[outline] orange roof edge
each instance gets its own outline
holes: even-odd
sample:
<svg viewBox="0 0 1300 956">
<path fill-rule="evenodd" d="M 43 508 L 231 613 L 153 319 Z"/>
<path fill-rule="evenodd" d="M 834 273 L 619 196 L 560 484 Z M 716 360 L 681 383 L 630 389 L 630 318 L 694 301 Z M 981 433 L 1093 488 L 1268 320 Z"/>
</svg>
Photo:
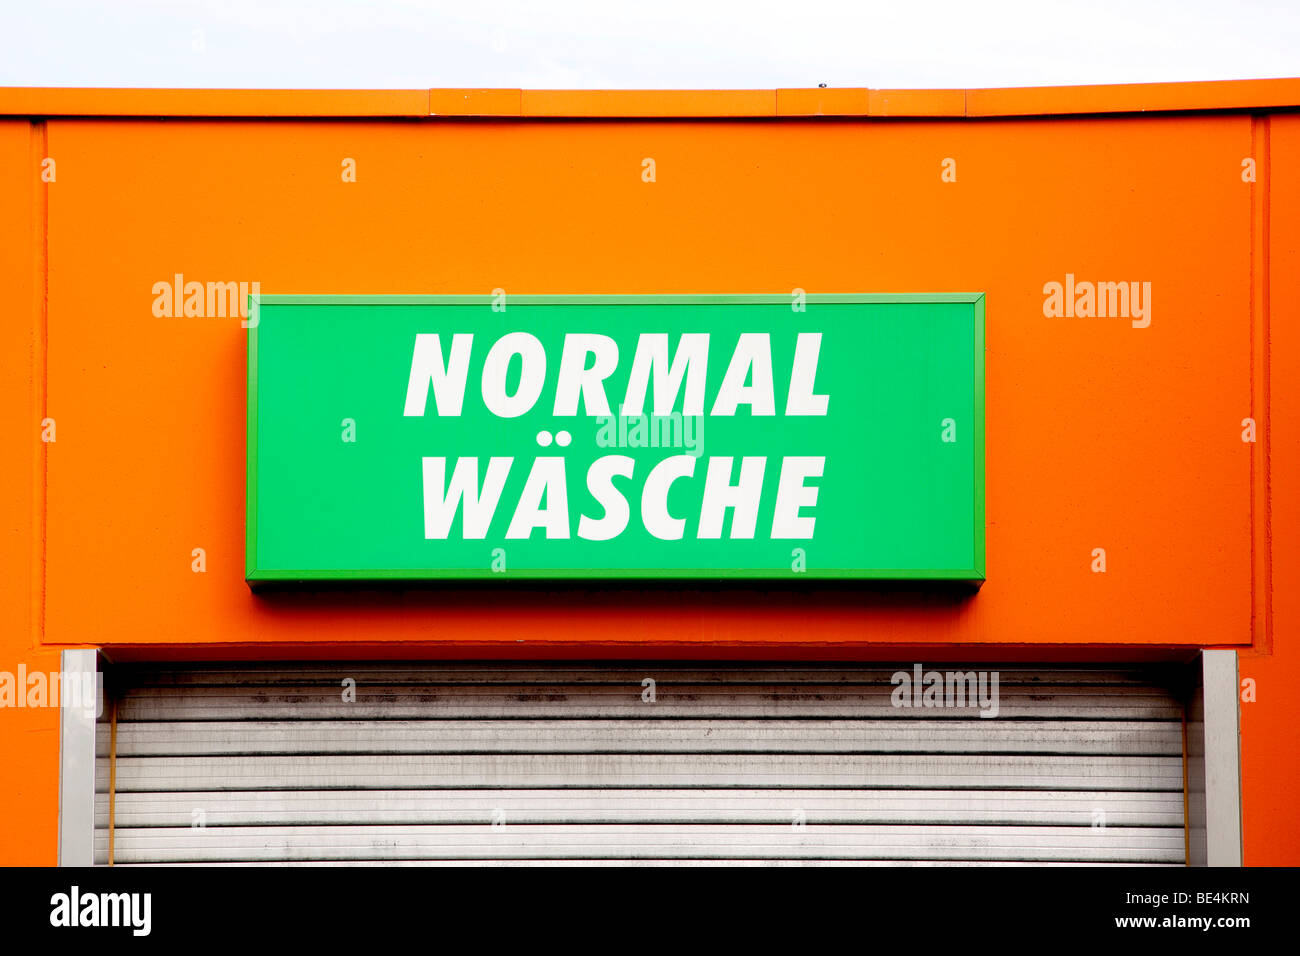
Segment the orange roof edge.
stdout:
<svg viewBox="0 0 1300 956">
<path fill-rule="evenodd" d="M 59 116 L 202 116 L 316 117 L 428 116 L 429 91 L 425 90 L 299 90 L 111 88 L 42 88 L 0 87 L 0 115 Z"/>
<path fill-rule="evenodd" d="M 1300 78 L 1274 79 L 958 90 L 881 90 L 862 88 L 747 90 L 529 90 L 507 89 L 323 90 L 39 88 L 0 87 L 0 116 L 427 117 L 431 116 L 544 118 L 727 117 L 980 117 L 1285 108 L 1300 106 Z"/>
</svg>

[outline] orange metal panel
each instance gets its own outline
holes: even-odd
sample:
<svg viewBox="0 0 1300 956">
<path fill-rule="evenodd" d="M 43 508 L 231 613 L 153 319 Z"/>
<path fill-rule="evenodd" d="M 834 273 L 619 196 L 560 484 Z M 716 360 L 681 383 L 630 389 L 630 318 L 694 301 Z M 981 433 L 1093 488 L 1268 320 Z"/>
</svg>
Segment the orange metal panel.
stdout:
<svg viewBox="0 0 1300 956">
<path fill-rule="evenodd" d="M 966 91 L 968 116 L 1044 115 L 1077 113 L 1141 112 L 1224 109 L 1252 109 L 1300 105 L 1300 78 L 1115 85 L 974 89 Z"/>
<path fill-rule="evenodd" d="M 522 96 L 522 115 L 532 117 L 757 117 L 776 115 L 776 93 L 771 90 L 688 91 L 684 90 L 524 90 Z"/>
<path fill-rule="evenodd" d="M 1248 865 L 1296 865 L 1300 860 L 1300 825 L 1297 821 L 1296 798 L 1300 766 L 1296 753 L 1296 727 L 1300 719 L 1295 689 L 1300 685 L 1300 537 L 1300 443 L 1300 323 L 1300 163 L 1300 115 L 1278 115 L 1269 118 L 1268 180 L 1264 183 L 1271 194 L 1268 209 L 1270 336 L 1268 346 L 1271 368 L 1268 381 L 1270 458 L 1267 477 L 1271 490 L 1272 600 L 1272 645 L 1268 653 L 1242 652 L 1239 664 L 1240 678 L 1253 682 L 1252 699 L 1241 703 L 1244 846 Z"/>
<path fill-rule="evenodd" d="M 493 89 L 477 90 L 455 89 L 431 89 L 429 93 L 429 114 L 439 116 L 519 116 L 521 112 L 522 91 L 515 89 Z"/>
<path fill-rule="evenodd" d="M 0 88 L 0 115 L 170 116 L 427 116 L 429 95 L 428 90 L 300 90 L 33 88 Z"/>
<path fill-rule="evenodd" d="M 1191 116 L 1143 120 L 889 124 L 629 122 L 614 124 L 159 123 L 92 121 L 51 124 L 61 181 L 51 194 L 50 391 L 61 413 L 59 453 L 50 460 L 48 642 L 141 643 L 394 641 L 467 646 L 563 643 L 729 645 L 776 657 L 793 646 L 938 643 L 1123 644 L 1250 643 L 1250 453 L 1235 427 L 1250 404 L 1250 196 L 1237 174 L 1251 143 L 1250 117 Z M 463 590 L 370 594 L 250 594 L 243 581 L 243 333 L 237 320 L 153 317 L 151 287 L 179 272 L 198 281 L 259 281 L 263 292 L 386 293 L 513 291 L 533 293 L 863 291 L 985 291 L 988 296 L 988 582 L 979 594 L 816 590 L 661 593 L 628 589 L 493 594 Z M 1153 282 L 1153 324 L 1134 330 L 1128 320 L 1045 319 L 1042 284 L 1066 276 Z M 231 141 L 260 160 L 232 179 L 227 165 Z M 1108 573 L 1090 572 L 1094 547 L 1108 549 Z M 357 183 L 340 181 L 341 158 L 357 160 Z M 657 183 L 640 179 L 644 156 L 657 159 Z M 206 549 L 207 573 L 191 572 L 191 550 Z M 940 179 L 945 157 L 957 161 L 957 182 Z"/>
<path fill-rule="evenodd" d="M 1292 107 L 1300 105 L 1300 78 L 1121 85 L 957 90 L 866 90 L 859 88 L 755 90 L 533 90 L 493 89 L 374 90 L 239 90 L 63 88 L 0 88 L 0 115 L 163 116 L 403 116 L 448 115 L 556 117 L 764 117 L 778 115 L 867 115 L 884 117 L 1061 115 L 1121 112 L 1182 111 Z"/>
<path fill-rule="evenodd" d="M 869 115 L 880 117 L 960 117 L 965 115 L 966 93 L 962 90 L 871 90 L 869 101 Z"/>
<path fill-rule="evenodd" d="M 819 88 L 815 89 L 776 89 L 776 113 L 781 116 L 825 116 L 850 115 L 863 116 L 868 113 L 868 90 L 864 88 Z"/>
<path fill-rule="evenodd" d="M 57 651 L 35 649 L 43 606 L 40 563 L 43 551 L 41 508 L 43 478 L 41 420 L 45 415 L 40 370 L 44 262 L 42 200 L 46 187 L 39 176 L 45 153 L 43 129 L 27 121 L 0 121 L 0 206 L 4 211 L 4 228 L 0 230 L 0 281 L 6 296 L 5 346 L 0 351 L 0 441 L 5 449 L 0 478 L 0 669 L 15 679 L 22 666 L 28 673 L 57 671 L 60 657 Z M 59 709 L 50 707 L 7 706 L 0 710 L 0 863 L 7 865 L 51 865 L 56 861 Z"/>
</svg>

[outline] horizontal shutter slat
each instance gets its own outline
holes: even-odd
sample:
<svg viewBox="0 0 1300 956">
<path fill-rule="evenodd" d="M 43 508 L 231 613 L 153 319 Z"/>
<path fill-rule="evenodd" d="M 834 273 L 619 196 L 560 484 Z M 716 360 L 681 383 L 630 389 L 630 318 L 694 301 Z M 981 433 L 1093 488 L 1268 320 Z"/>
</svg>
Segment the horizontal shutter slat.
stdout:
<svg viewBox="0 0 1300 956">
<path fill-rule="evenodd" d="M 478 752 L 579 752 L 602 753 L 671 752 L 770 752 L 1035 753 L 1120 755 L 1131 754 L 1181 755 L 1182 728 L 1178 722 L 1096 721 L 1088 722 L 952 720 L 940 722 L 912 719 L 876 720 L 824 720 L 815 718 L 801 721 L 675 720 L 574 721 L 570 720 L 470 721 L 263 721 L 253 733 L 246 721 L 118 723 L 117 752 L 119 757 L 184 755 L 473 753 Z M 99 754 L 108 755 L 109 742 L 107 726 L 99 732 Z"/>
<path fill-rule="evenodd" d="M 921 715 L 936 720 L 977 718 L 979 708 L 901 708 L 893 705 L 891 685 L 797 684 L 736 685 L 657 683 L 655 703 L 643 701 L 641 684 L 604 685 L 357 685 L 355 702 L 346 702 L 340 687 L 304 685 L 275 687 L 148 687 L 128 696 L 119 707 L 118 721 L 334 719 L 483 719 L 644 718 L 649 710 L 657 718 L 719 719 L 862 718 L 886 719 Z M 999 719 L 1021 718 L 1163 720 L 1181 719 L 1181 710 L 1168 694 L 1150 686 L 1132 685 L 1121 696 L 1101 685 L 1017 685 L 999 689 Z"/>
<path fill-rule="evenodd" d="M 116 821 L 122 827 L 189 827 L 194 821 L 194 811 L 201 809 L 207 826 L 459 823 L 472 824 L 491 823 L 498 811 L 510 823 L 672 823 L 791 823 L 795 810 L 802 810 L 808 823 L 961 823 L 1047 825 L 1090 825 L 1099 810 L 1108 826 L 1183 826 L 1183 799 L 1178 792 L 875 790 L 733 790 L 681 789 L 637 790 L 476 790 L 410 790 L 243 792 L 123 793 L 117 796 Z M 107 826 L 107 807 L 101 806 L 97 824 Z"/>
<path fill-rule="evenodd" d="M 787 858 L 791 857 L 929 859 L 957 856 L 962 859 L 1053 859 L 1065 851 L 1080 859 L 1174 862 L 1182 858 L 1182 830 L 1150 830 L 1141 828 L 853 826 L 698 826 L 616 825 L 593 827 L 558 824 L 539 826 L 525 824 L 500 826 L 195 828 L 177 831 L 122 828 L 116 832 L 116 851 L 124 862 L 182 857 L 189 860 L 300 859 L 508 857 L 694 857 Z"/>
<path fill-rule="evenodd" d="M 1167 757 L 1063 757 L 982 755 L 818 755 L 718 754 L 703 762 L 692 755 L 662 754 L 400 755 L 118 758 L 117 785 L 119 792 L 198 789 L 209 790 L 303 789 L 305 785 L 323 789 L 430 787 L 620 787 L 675 786 L 712 787 L 905 787 L 1169 790 L 1182 787 L 1182 759 Z M 107 787 L 107 768 L 101 766 L 97 786 Z"/>
</svg>

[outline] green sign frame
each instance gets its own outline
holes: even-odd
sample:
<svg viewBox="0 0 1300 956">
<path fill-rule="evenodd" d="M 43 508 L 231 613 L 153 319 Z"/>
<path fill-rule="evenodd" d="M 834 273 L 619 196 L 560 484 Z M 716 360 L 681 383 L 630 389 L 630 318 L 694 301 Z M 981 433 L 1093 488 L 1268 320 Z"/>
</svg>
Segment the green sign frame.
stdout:
<svg viewBox="0 0 1300 956">
<path fill-rule="evenodd" d="M 252 585 L 275 581 L 431 582 L 480 579 L 985 580 L 984 297 L 983 293 L 798 295 L 265 295 L 250 297 L 247 344 L 247 502 L 245 578 Z M 643 414 L 652 434 L 675 435 L 673 417 L 695 420 L 699 447 L 722 430 L 718 484 L 702 449 L 685 452 L 706 465 L 663 486 L 661 513 L 684 525 L 683 488 L 721 517 L 671 541 L 652 531 L 646 502 L 626 494 L 637 468 L 665 462 L 662 447 L 626 443 L 624 406 L 616 403 L 645 333 L 668 336 L 669 352 L 657 369 L 647 358 L 645 406 L 687 332 L 704 329 L 722 344 L 702 362 L 709 400 L 730 382 L 759 395 L 761 362 L 752 359 L 732 378 L 746 335 L 767 340 L 767 385 L 777 401 L 775 414 L 755 400 L 689 417 L 690 363 L 678 377 L 670 416 Z M 613 540 L 555 533 L 550 524 L 520 522 L 527 533 L 505 537 L 505 525 L 524 488 L 533 518 L 553 508 L 556 489 L 547 483 L 543 510 L 526 461 L 515 469 L 515 455 L 555 456 L 556 448 L 541 448 L 540 424 L 580 433 L 596 423 L 595 445 L 611 442 L 630 473 L 605 476 L 632 516 Z M 528 412 L 505 418 L 490 411 L 484 354 L 508 329 L 544 342 L 545 387 Z M 570 330 L 617 340 L 617 370 L 599 382 L 611 414 L 593 419 L 585 385 L 571 418 L 560 415 L 555 357 L 568 353 Z M 454 335 L 473 332 L 473 363 L 461 378 L 465 414 L 442 415 L 435 379 L 421 418 L 402 403 L 415 389 L 413 343 L 436 332 L 443 376 L 455 366 Z M 499 490 L 485 536 L 468 535 L 467 493 L 488 495 L 493 457 L 510 453 L 506 495 Z M 585 487 L 575 471 L 563 495 L 569 528 L 611 519 L 588 473 Z M 430 456 L 442 451 L 440 469 L 439 506 L 463 537 L 429 538 Z M 817 336 L 806 393 L 830 403 L 792 413 L 804 335 Z M 739 504 L 724 494 L 744 492 L 749 455 L 765 454 L 747 538 Z M 825 530 L 821 539 L 779 535 L 775 512 L 787 516 L 798 492 L 815 489 L 792 514 Z M 526 357 L 516 354 L 501 368 L 500 393 L 523 392 Z M 826 471 L 791 478 L 792 495 L 784 500 L 786 464 L 819 460 Z M 560 473 L 603 454 L 566 441 Z M 458 487 L 455 469 L 472 458 L 477 471 Z M 491 447 L 495 435 L 513 432 L 510 448 Z M 832 474 L 831 455 L 849 464 Z M 340 435 L 352 421 L 353 441 Z M 475 383 L 482 372 L 482 408 Z"/>
</svg>

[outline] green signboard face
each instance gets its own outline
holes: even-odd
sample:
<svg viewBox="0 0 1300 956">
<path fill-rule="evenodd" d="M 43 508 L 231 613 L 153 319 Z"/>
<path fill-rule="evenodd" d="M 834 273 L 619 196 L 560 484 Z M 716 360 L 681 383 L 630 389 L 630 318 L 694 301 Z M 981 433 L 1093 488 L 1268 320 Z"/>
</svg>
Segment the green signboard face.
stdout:
<svg viewBox="0 0 1300 956">
<path fill-rule="evenodd" d="M 265 296 L 251 304 L 248 363 L 248 475 L 246 576 L 248 580 L 547 578 L 984 579 L 982 295 L 801 295 L 793 296 Z"/>
</svg>

